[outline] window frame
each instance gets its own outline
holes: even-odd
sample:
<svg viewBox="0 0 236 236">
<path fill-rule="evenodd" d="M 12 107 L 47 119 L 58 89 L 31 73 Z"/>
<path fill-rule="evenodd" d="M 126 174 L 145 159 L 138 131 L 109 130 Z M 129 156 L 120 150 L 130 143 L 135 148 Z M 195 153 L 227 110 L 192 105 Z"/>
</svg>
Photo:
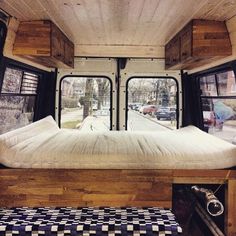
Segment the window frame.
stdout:
<svg viewBox="0 0 236 236">
<path fill-rule="evenodd" d="M 45 72 L 41 70 L 23 63 L 14 60 L 9 58 L 3 57 L 0 64 L 0 72 L 1 70 L 0 77 L 0 96 L 5 96 L 32 97 L 36 98 L 34 100 L 33 114 L 32 121 L 33 123 L 38 115 L 38 113 L 37 107 L 38 103 L 40 94 L 40 85 L 42 77 Z M 3 87 L 5 73 L 7 68 L 21 71 L 22 73 L 21 79 L 20 84 L 21 82 L 19 93 L 12 93 L 2 92 L 2 85 Z M 36 92 L 35 94 L 27 93 L 29 94 L 23 93 L 21 93 L 22 86 L 25 73 L 28 73 L 36 75 L 38 80 L 37 85 Z"/>
<path fill-rule="evenodd" d="M 109 122 L 110 120 L 110 127 L 109 129 L 111 132 L 112 128 L 112 117 L 113 119 L 112 112 L 113 114 L 112 110 L 113 98 L 112 99 L 113 89 L 113 84 L 111 78 L 107 76 L 99 75 L 87 75 L 71 74 L 67 74 L 69 75 L 64 75 L 64 76 L 60 78 L 59 85 L 59 92 L 58 107 L 58 125 L 61 129 L 61 113 L 62 95 L 62 83 L 65 78 L 73 77 L 84 78 L 84 77 L 89 78 L 105 78 L 109 81 L 110 85 L 110 117 Z"/>
<path fill-rule="evenodd" d="M 199 95 L 200 106 L 201 112 L 200 117 L 201 115 L 201 122 L 202 130 L 206 131 L 205 130 L 203 114 L 203 104 L 202 99 L 235 99 L 236 101 L 236 95 L 231 96 L 227 95 L 218 95 L 220 94 L 219 89 L 219 85 L 217 75 L 221 73 L 232 71 L 233 71 L 235 78 L 235 83 L 236 81 L 236 67 L 235 60 L 234 62 L 228 63 L 223 65 L 219 67 L 213 68 L 211 70 L 201 73 L 197 73 L 196 77 L 197 79 L 198 88 L 200 92 Z M 217 92 L 217 96 L 208 96 L 202 95 L 201 86 L 200 81 L 202 77 L 212 76 L 210 75 L 214 75 L 215 79 L 216 90 Z"/>
<path fill-rule="evenodd" d="M 179 129 L 179 85 L 178 81 L 175 77 L 166 75 L 167 76 L 132 76 L 127 79 L 126 84 L 126 90 L 125 88 L 126 96 L 126 102 L 125 107 L 126 105 L 125 118 L 125 129 L 127 132 L 128 122 L 128 110 L 129 112 L 128 103 L 128 85 L 130 81 L 130 80 L 135 79 L 173 79 L 175 81 L 177 90 L 176 91 L 176 128 Z"/>
</svg>

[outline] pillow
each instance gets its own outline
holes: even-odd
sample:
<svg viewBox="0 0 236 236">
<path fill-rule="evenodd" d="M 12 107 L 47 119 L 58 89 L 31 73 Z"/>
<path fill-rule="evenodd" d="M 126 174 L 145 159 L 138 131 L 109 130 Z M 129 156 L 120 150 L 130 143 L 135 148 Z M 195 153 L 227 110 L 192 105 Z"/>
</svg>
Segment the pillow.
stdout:
<svg viewBox="0 0 236 236">
<path fill-rule="evenodd" d="M 42 134 L 42 132 L 59 131 L 59 128 L 52 116 L 47 116 L 47 117 L 40 120 L 32 123 L 24 127 L 22 127 L 0 135 L 0 147 L 4 146 L 11 147 L 15 145 L 32 137 L 34 137 L 40 134 Z"/>
</svg>

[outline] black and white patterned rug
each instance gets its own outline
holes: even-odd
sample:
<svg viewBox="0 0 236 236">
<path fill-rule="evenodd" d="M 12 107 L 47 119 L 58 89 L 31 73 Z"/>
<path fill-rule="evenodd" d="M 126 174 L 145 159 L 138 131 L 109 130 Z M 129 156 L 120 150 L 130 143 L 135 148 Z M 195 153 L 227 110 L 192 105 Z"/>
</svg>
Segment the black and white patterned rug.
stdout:
<svg viewBox="0 0 236 236">
<path fill-rule="evenodd" d="M 81 235 L 88 236 L 96 235 L 103 236 L 142 236 L 146 235 L 151 236 L 180 235 L 182 231 L 181 227 L 176 223 L 174 215 L 169 209 L 165 209 L 153 207 L 149 208 L 138 208 L 134 207 L 120 208 L 107 207 L 99 208 L 88 207 L 82 208 L 73 208 L 69 207 L 61 208 L 52 208 L 48 207 L 38 208 L 32 208 L 22 207 L 8 209 L 4 208 L 0 208 L 0 235 L 13 236 L 18 235 L 23 236 L 30 235 L 35 236 L 44 235 L 57 236 L 68 235 L 77 236 Z"/>
</svg>

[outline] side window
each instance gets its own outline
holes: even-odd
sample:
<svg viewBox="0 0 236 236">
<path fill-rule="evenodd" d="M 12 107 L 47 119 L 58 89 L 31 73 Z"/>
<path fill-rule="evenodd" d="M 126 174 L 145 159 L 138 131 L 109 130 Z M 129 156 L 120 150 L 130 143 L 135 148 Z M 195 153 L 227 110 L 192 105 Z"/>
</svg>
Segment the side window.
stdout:
<svg viewBox="0 0 236 236">
<path fill-rule="evenodd" d="M 127 89 L 128 87 L 128 102 L 127 125 L 127 131 L 158 131 L 172 129 L 176 129 L 177 125 L 177 85 L 176 81 L 172 78 L 133 78 L 128 81 Z"/>
<path fill-rule="evenodd" d="M 60 120 L 61 128 L 76 129 L 82 131 L 91 131 L 110 130 L 111 122 L 111 84 L 109 78 L 99 77 L 65 77 L 61 82 L 61 118 Z"/>
<path fill-rule="evenodd" d="M 204 125 L 204 129 L 209 133 L 230 142 L 236 142 L 236 129 L 236 82 L 235 75 L 233 71 L 227 71 L 218 73 L 211 75 L 202 77 L 199 79 L 200 83 L 201 93 L 201 101 L 203 117 Z"/>
<path fill-rule="evenodd" d="M 1 134 L 14 129 L 19 128 L 33 122 L 35 104 L 37 95 L 37 91 L 39 76 L 35 74 L 31 73 L 18 69 L 7 67 L 4 76 L 0 96 L 0 132 Z"/>
</svg>

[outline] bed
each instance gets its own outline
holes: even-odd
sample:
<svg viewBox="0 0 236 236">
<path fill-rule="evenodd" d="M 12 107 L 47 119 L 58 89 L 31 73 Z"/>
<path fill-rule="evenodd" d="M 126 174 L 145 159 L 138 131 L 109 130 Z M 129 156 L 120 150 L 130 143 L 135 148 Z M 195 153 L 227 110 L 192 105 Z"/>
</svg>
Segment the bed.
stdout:
<svg viewBox="0 0 236 236">
<path fill-rule="evenodd" d="M 122 207 L 136 207 L 140 209 L 147 207 L 165 208 L 170 209 L 172 205 L 172 186 L 176 184 L 214 184 L 226 186 L 226 209 L 225 220 L 226 224 L 225 231 L 228 235 L 235 235 L 236 231 L 236 171 L 230 168 L 236 165 L 236 147 L 231 144 L 209 135 L 192 126 L 173 131 L 164 131 L 157 134 L 151 133 L 131 133 L 124 131 L 86 133 L 70 130 L 59 129 L 52 117 L 47 117 L 39 121 L 22 128 L 7 133 L 0 136 L 0 163 L 9 168 L 0 169 L 0 182 L 1 186 L 0 197 L 0 210 L 5 216 L 4 209 L 9 210 L 24 206 L 31 208 L 48 207 L 72 207 L 76 209 L 83 207 L 114 207 L 118 209 Z M 11 224 L 7 227 L 12 229 Z"/>
<path fill-rule="evenodd" d="M 19 129 L 0 135 L 0 163 L 5 166 L 15 168 L 35 168 L 58 169 L 219 169 L 228 168 L 236 166 L 236 146 L 206 133 L 193 126 L 182 128 L 178 130 L 161 131 L 157 133 L 147 132 L 133 132 L 121 131 L 99 132 L 86 133 L 73 130 L 59 129 L 53 118 L 49 116 L 41 120 Z"/>
</svg>

